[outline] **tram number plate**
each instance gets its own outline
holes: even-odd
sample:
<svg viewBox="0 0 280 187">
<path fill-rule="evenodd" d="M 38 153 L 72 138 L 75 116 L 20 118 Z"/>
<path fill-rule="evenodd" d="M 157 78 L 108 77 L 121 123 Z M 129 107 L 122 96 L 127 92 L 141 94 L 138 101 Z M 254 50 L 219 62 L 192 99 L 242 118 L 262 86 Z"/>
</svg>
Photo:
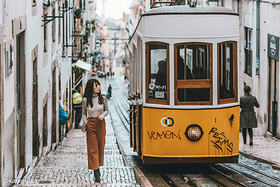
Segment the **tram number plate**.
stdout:
<svg viewBox="0 0 280 187">
<path fill-rule="evenodd" d="M 155 98 L 164 98 L 164 92 L 160 91 L 155 91 Z"/>
</svg>

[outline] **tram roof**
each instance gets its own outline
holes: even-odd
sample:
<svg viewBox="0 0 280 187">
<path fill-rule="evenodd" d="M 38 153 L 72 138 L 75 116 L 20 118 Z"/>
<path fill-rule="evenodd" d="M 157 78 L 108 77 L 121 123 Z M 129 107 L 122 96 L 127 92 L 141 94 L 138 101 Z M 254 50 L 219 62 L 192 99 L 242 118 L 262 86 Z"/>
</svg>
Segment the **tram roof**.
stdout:
<svg viewBox="0 0 280 187">
<path fill-rule="evenodd" d="M 141 16 L 163 15 L 161 14 L 224 14 L 237 15 L 239 14 L 235 12 L 231 9 L 225 8 L 226 7 L 210 6 L 205 6 L 198 5 L 195 7 L 190 7 L 187 5 L 179 5 L 175 6 L 168 6 L 150 9 Z"/>
</svg>

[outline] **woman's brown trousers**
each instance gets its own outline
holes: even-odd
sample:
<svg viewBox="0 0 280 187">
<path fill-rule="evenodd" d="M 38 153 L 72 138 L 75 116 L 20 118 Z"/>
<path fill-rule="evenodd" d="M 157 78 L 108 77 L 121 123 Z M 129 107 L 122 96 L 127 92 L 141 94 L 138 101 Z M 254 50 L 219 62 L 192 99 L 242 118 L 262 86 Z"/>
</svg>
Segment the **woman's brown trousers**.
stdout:
<svg viewBox="0 0 280 187">
<path fill-rule="evenodd" d="M 89 117 L 86 125 L 87 131 L 86 129 L 87 137 L 87 143 L 88 163 L 88 169 L 92 169 L 95 170 L 104 165 L 104 158 L 105 138 L 106 133 L 105 122 L 105 118 L 101 121 L 97 118 Z"/>
</svg>

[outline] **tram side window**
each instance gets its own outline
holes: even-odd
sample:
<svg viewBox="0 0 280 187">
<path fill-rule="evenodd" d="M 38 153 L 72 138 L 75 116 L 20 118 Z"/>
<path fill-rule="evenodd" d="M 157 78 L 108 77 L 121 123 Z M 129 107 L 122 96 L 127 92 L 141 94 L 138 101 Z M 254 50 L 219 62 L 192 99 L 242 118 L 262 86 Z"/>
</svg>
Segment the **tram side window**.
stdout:
<svg viewBox="0 0 280 187">
<path fill-rule="evenodd" d="M 184 44 L 179 44 L 175 45 L 175 49 L 176 75 L 177 80 L 175 80 L 176 88 L 176 104 L 198 104 L 197 102 L 201 102 L 199 104 L 210 104 L 211 100 L 211 92 L 212 88 L 211 75 L 211 55 L 212 45 L 208 44 L 200 43 L 188 43 Z"/>
<path fill-rule="evenodd" d="M 147 75 L 148 83 L 147 81 L 148 95 L 148 103 L 151 98 L 150 103 L 154 99 L 157 101 L 163 100 L 167 101 L 167 72 L 168 62 L 167 56 L 168 50 L 168 46 L 167 44 L 157 43 L 148 43 L 147 46 L 148 52 L 147 56 L 148 61 L 147 66 Z"/>
<path fill-rule="evenodd" d="M 237 87 L 236 89 L 237 79 L 237 66 L 236 47 L 236 43 L 230 42 L 232 43 L 223 43 L 218 45 L 219 55 L 218 59 L 219 61 L 219 100 L 226 99 L 234 98 L 236 101 L 236 93 Z"/>
</svg>

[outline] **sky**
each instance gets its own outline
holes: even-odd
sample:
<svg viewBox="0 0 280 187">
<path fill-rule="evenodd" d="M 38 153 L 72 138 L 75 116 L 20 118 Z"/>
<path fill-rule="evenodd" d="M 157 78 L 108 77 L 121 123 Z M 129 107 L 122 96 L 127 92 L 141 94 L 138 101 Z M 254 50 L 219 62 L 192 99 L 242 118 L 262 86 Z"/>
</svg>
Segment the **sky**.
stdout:
<svg viewBox="0 0 280 187">
<path fill-rule="evenodd" d="M 134 1 L 132 0 L 97 0 L 96 7 L 97 5 L 96 10 L 98 17 L 100 17 L 101 19 L 102 13 L 102 1 L 104 1 L 105 9 L 104 8 L 105 14 L 105 18 L 109 18 L 120 19 L 122 18 L 123 12 L 129 14 L 130 12 L 129 8 L 131 3 Z"/>
</svg>

